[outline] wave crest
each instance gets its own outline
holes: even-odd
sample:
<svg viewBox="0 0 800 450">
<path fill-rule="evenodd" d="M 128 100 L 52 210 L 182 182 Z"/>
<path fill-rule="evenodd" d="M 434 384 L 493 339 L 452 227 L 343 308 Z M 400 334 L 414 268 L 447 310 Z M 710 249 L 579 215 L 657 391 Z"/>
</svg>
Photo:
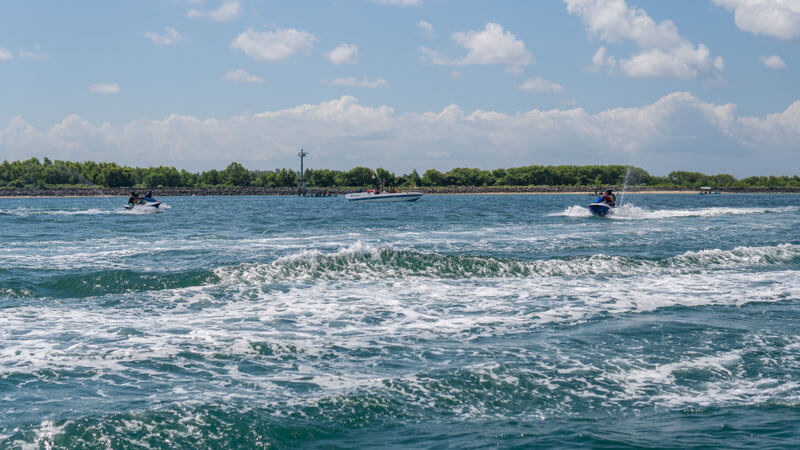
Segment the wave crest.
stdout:
<svg viewBox="0 0 800 450">
<path fill-rule="evenodd" d="M 268 264 L 251 263 L 217 268 L 214 273 L 224 283 L 275 283 L 291 281 L 343 280 L 371 280 L 413 278 L 417 277 L 445 279 L 480 278 L 523 278 L 539 276 L 565 277 L 605 275 L 634 275 L 658 272 L 666 274 L 715 269 L 730 269 L 746 266 L 770 266 L 800 263 L 800 246 L 790 244 L 762 247 L 738 247 L 731 250 L 716 249 L 690 252 L 658 260 L 619 256 L 597 255 L 533 261 L 477 255 L 450 255 L 406 249 L 400 250 L 389 247 L 377 247 L 359 242 L 334 253 L 325 253 L 315 250 L 282 257 Z"/>
</svg>

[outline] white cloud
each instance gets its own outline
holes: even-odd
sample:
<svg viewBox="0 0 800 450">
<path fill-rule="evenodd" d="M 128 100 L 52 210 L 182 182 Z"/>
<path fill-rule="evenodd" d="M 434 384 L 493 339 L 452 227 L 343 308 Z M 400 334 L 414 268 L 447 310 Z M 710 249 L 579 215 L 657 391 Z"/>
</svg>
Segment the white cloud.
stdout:
<svg viewBox="0 0 800 450">
<path fill-rule="evenodd" d="M 657 24 L 642 8 L 629 7 L 624 0 L 565 0 L 569 14 L 580 16 L 587 28 L 588 34 L 611 44 L 627 41 L 633 41 L 641 51 L 628 58 L 616 58 L 608 54 L 607 47 L 600 47 L 593 57 L 592 69 L 619 70 L 626 75 L 632 77 L 669 77 L 683 79 L 697 78 L 720 79 L 724 68 L 724 60 L 720 57 L 712 57 L 708 48 L 702 44 L 695 45 L 680 35 L 674 23 L 668 19 Z"/>
<path fill-rule="evenodd" d="M 240 83 L 264 83 L 265 80 L 249 73 L 243 69 L 238 69 L 233 71 L 225 73 L 222 77 L 225 80 Z"/>
<path fill-rule="evenodd" d="M 382 4 L 386 5 L 403 6 L 418 6 L 422 4 L 424 0 L 370 0 L 374 3 Z"/>
<path fill-rule="evenodd" d="M 739 29 L 750 33 L 764 35 L 783 40 L 791 40 L 800 38 L 800 1 L 796 0 L 711 0 L 716 4 L 734 12 L 735 23 Z"/>
<path fill-rule="evenodd" d="M 357 87 L 370 88 L 375 88 L 386 87 L 388 84 L 385 79 L 379 78 L 372 80 L 365 79 L 359 80 L 353 77 L 348 77 L 346 78 L 337 78 L 332 80 L 330 84 L 337 86 Z"/>
<path fill-rule="evenodd" d="M 41 50 L 41 46 L 38 44 L 36 44 L 33 50 L 19 50 L 19 56 L 22 58 L 32 59 L 36 60 L 47 59 L 48 56 Z"/>
<path fill-rule="evenodd" d="M 421 48 L 422 53 L 430 59 L 434 64 L 455 66 L 466 65 L 481 65 L 496 64 L 509 66 L 518 69 L 534 63 L 534 57 L 527 49 L 525 43 L 517 39 L 515 35 L 503 29 L 501 25 L 494 23 L 487 23 L 483 31 L 456 32 L 451 37 L 456 43 L 467 50 L 467 55 L 460 59 L 452 59 L 444 57 L 434 50 L 425 47 Z"/>
<path fill-rule="evenodd" d="M 240 2 L 237 0 L 229 0 L 231 1 L 226 1 L 216 9 L 208 11 L 204 11 L 193 9 L 187 12 L 186 16 L 189 18 L 205 18 L 219 22 L 224 22 L 232 20 L 238 17 L 242 14 L 242 8 Z"/>
<path fill-rule="evenodd" d="M 94 93 L 106 95 L 110 94 L 114 94 L 120 91 L 120 86 L 116 83 L 97 83 L 89 86 L 89 91 Z"/>
<path fill-rule="evenodd" d="M 769 56 L 761 56 L 759 59 L 765 67 L 769 68 L 773 70 L 778 70 L 787 68 L 787 65 L 783 59 L 778 55 L 771 55 Z"/>
<path fill-rule="evenodd" d="M 612 56 L 608 55 L 608 51 L 606 47 L 600 46 L 593 56 L 592 61 L 592 65 L 589 69 L 595 70 L 612 69 L 616 68 L 617 64 L 616 59 Z"/>
<path fill-rule="evenodd" d="M 705 76 L 714 79 L 720 78 L 724 68 L 724 63 L 721 57 L 711 59 L 709 50 L 704 44 L 700 44 L 696 47 L 688 45 L 668 50 L 656 48 L 643 51 L 627 59 L 619 60 L 619 66 L 623 73 L 631 77 L 669 77 L 681 79 L 691 79 Z"/>
<path fill-rule="evenodd" d="M 517 86 L 518 89 L 527 92 L 545 92 L 556 93 L 561 92 L 565 89 L 560 84 L 538 77 L 534 79 L 529 79 Z"/>
<path fill-rule="evenodd" d="M 388 167 L 398 171 L 433 168 L 443 170 L 459 166 L 491 168 L 538 164 L 616 164 L 632 162 L 658 175 L 681 169 L 711 173 L 730 172 L 737 176 L 774 174 L 782 168 L 793 170 L 800 166 L 797 144 L 800 140 L 800 100 L 780 112 L 761 117 L 737 116 L 735 105 L 707 103 L 684 91 L 667 95 L 651 104 L 590 113 L 580 108 L 521 111 L 515 114 L 478 110 L 469 113 L 454 104 L 435 112 L 397 114 L 391 106 L 362 106 L 355 97 L 346 96 L 326 102 L 233 117 L 201 119 L 183 115 L 171 115 L 163 120 L 137 120 L 120 125 L 103 124 L 95 125 L 73 114 L 49 129 L 38 129 L 17 116 L 0 133 L 0 154 L 9 159 L 25 159 L 34 156 L 73 160 L 108 160 L 108 156 L 137 165 L 170 164 L 193 170 L 223 167 L 233 159 L 254 168 L 294 167 L 297 142 L 304 142 L 314 155 L 316 168 L 348 169 L 359 165 Z"/>
<path fill-rule="evenodd" d="M 0 61 L 13 59 L 14 58 L 13 53 L 6 49 L 2 47 L 0 47 Z"/>
<path fill-rule="evenodd" d="M 351 44 L 343 43 L 338 46 L 332 51 L 325 53 L 326 57 L 334 64 L 341 64 L 348 63 L 353 64 L 357 62 L 358 54 L 358 46 Z"/>
<path fill-rule="evenodd" d="M 146 32 L 145 37 L 149 39 L 154 43 L 158 45 L 171 45 L 176 43 L 182 40 L 183 38 L 175 28 L 171 27 L 164 27 L 164 33 L 161 34 L 153 32 Z"/>
<path fill-rule="evenodd" d="M 418 27 L 425 36 L 429 38 L 434 36 L 434 26 L 430 23 L 424 20 L 420 20 L 418 23 Z"/>
<path fill-rule="evenodd" d="M 238 35 L 231 44 L 231 48 L 238 49 L 255 60 L 270 61 L 282 60 L 297 52 L 309 52 L 317 38 L 311 33 L 290 28 L 264 32 L 257 32 L 248 27 L 248 30 Z"/>
</svg>

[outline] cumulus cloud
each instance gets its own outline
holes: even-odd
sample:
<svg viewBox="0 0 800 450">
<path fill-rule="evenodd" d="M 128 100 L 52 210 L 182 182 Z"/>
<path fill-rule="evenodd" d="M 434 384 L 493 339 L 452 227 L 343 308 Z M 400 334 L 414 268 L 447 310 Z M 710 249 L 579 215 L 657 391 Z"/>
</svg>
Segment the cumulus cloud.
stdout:
<svg viewBox="0 0 800 450">
<path fill-rule="evenodd" d="M 740 30 L 756 34 L 764 35 L 783 40 L 791 40 L 800 38 L 800 1 L 796 0 L 711 0 L 716 4 L 734 12 L 734 19 L 737 26 Z"/>
<path fill-rule="evenodd" d="M 597 70 L 612 69 L 616 68 L 617 64 L 616 58 L 608 54 L 607 47 L 601 46 L 594 54 L 592 60 L 592 66 L 589 67 L 590 70 Z"/>
<path fill-rule="evenodd" d="M 475 65 L 487 65 L 492 64 L 505 65 L 518 72 L 523 67 L 534 63 L 534 57 L 526 47 L 525 43 L 496 23 L 487 23 L 484 29 L 480 31 L 471 30 L 464 32 L 456 32 L 451 37 L 454 42 L 467 50 L 467 54 L 462 58 L 454 59 L 443 56 L 438 52 L 426 47 L 421 48 L 422 54 L 435 64 L 452 66 Z"/>
<path fill-rule="evenodd" d="M 337 78 L 332 80 L 330 84 L 337 86 L 357 87 L 370 88 L 375 88 L 386 87 L 388 84 L 385 79 L 379 78 L 372 80 L 365 79 L 359 80 L 353 77 L 348 77 L 346 78 Z"/>
<path fill-rule="evenodd" d="M 769 68 L 773 70 L 778 70 L 787 68 L 787 65 L 783 59 L 778 55 L 771 55 L 769 56 L 761 56 L 759 59 L 765 67 Z"/>
<path fill-rule="evenodd" d="M 172 45 L 182 40 L 183 38 L 180 34 L 175 28 L 171 27 L 165 27 L 163 33 L 147 32 L 145 33 L 145 37 L 149 39 L 154 43 L 158 45 Z"/>
<path fill-rule="evenodd" d="M 223 2 L 218 8 L 208 11 L 192 9 L 185 14 L 189 18 L 204 18 L 219 22 L 224 22 L 232 20 L 238 17 L 242 14 L 242 8 L 240 2 L 237 0 L 231 0 Z"/>
<path fill-rule="evenodd" d="M 680 35 L 674 23 L 668 19 L 657 24 L 642 8 L 629 7 L 624 0 L 564 0 L 569 13 L 581 17 L 587 28 L 589 35 L 612 44 L 628 41 L 632 41 L 641 50 L 628 58 L 616 58 L 610 55 L 607 47 L 600 47 L 593 57 L 591 68 L 595 70 L 605 69 L 612 72 L 618 70 L 630 77 L 668 77 L 682 79 L 704 78 L 711 79 L 720 79 L 724 70 L 724 61 L 722 57 L 712 57 L 709 48 L 702 44 L 695 45 Z"/>
<path fill-rule="evenodd" d="M 560 84 L 538 77 L 534 79 L 528 79 L 516 87 L 520 90 L 527 92 L 545 92 L 556 93 L 561 92 L 565 89 Z"/>
<path fill-rule="evenodd" d="M 14 57 L 13 53 L 6 49 L 7 48 L 0 47 L 0 61 L 13 59 Z"/>
<path fill-rule="evenodd" d="M 333 50 L 325 54 L 331 63 L 338 65 L 348 63 L 353 64 L 357 62 L 358 52 L 358 47 L 352 44 L 342 43 Z"/>
<path fill-rule="evenodd" d="M 97 83 L 89 86 L 89 91 L 99 94 L 105 95 L 114 94 L 120 91 L 120 86 L 116 83 Z"/>
<path fill-rule="evenodd" d="M 420 20 L 417 25 L 418 25 L 418 27 L 425 36 L 430 38 L 434 36 L 434 26 L 430 23 L 424 20 Z"/>
<path fill-rule="evenodd" d="M 459 166 L 490 168 L 519 166 L 525 164 L 560 164 L 635 163 L 659 175 L 675 169 L 699 170 L 709 173 L 730 172 L 738 176 L 775 173 L 780 168 L 800 168 L 796 142 L 800 142 L 800 100 L 792 104 L 786 110 L 762 117 L 739 116 L 733 104 L 715 104 L 703 101 L 686 92 L 675 92 L 646 105 L 589 113 L 581 108 L 520 111 L 514 114 L 479 110 L 468 112 L 453 104 L 439 111 L 399 114 L 390 106 L 362 106 L 356 98 L 347 96 L 321 103 L 224 118 L 202 118 L 173 114 L 162 120 L 137 120 L 120 125 L 93 124 L 73 114 L 48 129 L 38 129 L 17 116 L 5 129 L 0 128 L 0 153 L 9 159 L 24 159 L 34 156 L 76 160 L 107 160 L 109 154 L 118 160 L 141 165 L 168 163 L 195 170 L 224 165 L 234 159 L 255 168 L 293 167 L 298 141 L 314 152 L 315 166 L 346 170 L 357 165 L 390 167 L 398 171 L 432 168 L 445 169 Z"/>
<path fill-rule="evenodd" d="M 229 47 L 240 50 L 255 60 L 268 61 L 275 61 L 284 59 L 298 52 L 309 52 L 317 38 L 313 34 L 291 28 L 272 31 L 258 32 L 249 27 L 245 32 L 239 34 L 233 41 Z"/>
<path fill-rule="evenodd" d="M 243 69 L 238 69 L 233 71 L 225 73 L 222 77 L 225 80 L 240 83 L 264 83 L 265 80 L 249 73 Z"/>
</svg>

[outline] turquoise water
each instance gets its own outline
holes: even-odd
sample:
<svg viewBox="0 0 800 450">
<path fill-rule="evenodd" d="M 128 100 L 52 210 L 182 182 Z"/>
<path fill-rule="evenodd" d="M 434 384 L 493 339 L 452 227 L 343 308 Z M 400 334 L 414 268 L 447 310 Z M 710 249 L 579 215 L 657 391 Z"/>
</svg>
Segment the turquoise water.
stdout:
<svg viewBox="0 0 800 450">
<path fill-rule="evenodd" d="M 800 433 L 800 195 L 629 195 L 612 218 L 591 217 L 583 206 L 592 199 L 581 195 L 426 196 L 414 203 L 351 204 L 341 198 L 251 197 L 164 197 L 165 210 L 148 214 L 123 211 L 123 198 L 0 199 L 0 412 L 0 447 L 68 448 L 324 447 L 328 448 L 639 447 L 797 447 Z"/>
</svg>

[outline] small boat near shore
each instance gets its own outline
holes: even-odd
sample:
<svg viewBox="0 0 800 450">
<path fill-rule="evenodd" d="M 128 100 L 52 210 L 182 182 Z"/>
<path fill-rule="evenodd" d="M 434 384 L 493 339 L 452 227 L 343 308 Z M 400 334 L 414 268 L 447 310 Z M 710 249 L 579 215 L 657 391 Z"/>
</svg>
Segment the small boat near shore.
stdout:
<svg viewBox="0 0 800 450">
<path fill-rule="evenodd" d="M 350 193 L 345 195 L 345 198 L 349 201 L 376 202 L 388 202 L 415 201 L 422 197 L 424 193 L 415 191 L 403 192 L 383 192 L 377 193 L 374 191 L 365 191 L 367 192 Z"/>
</svg>

